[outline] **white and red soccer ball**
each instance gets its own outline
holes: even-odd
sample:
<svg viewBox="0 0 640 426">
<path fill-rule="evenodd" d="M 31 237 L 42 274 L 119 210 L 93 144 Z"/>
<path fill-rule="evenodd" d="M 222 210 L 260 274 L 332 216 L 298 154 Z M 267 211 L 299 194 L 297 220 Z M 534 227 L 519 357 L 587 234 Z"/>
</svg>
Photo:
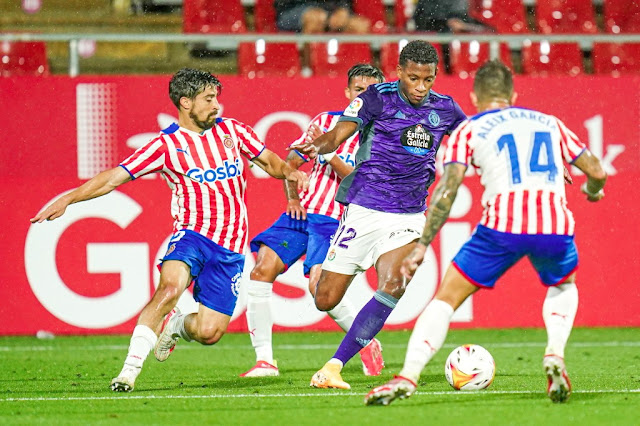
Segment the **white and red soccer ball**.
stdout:
<svg viewBox="0 0 640 426">
<path fill-rule="evenodd" d="M 486 349 L 481 346 L 473 344 L 468 344 L 457 347 L 453 350 L 448 357 L 445 364 L 445 375 L 450 385 L 457 390 L 478 390 L 487 388 L 493 382 L 495 374 L 495 363 L 493 357 Z"/>
</svg>

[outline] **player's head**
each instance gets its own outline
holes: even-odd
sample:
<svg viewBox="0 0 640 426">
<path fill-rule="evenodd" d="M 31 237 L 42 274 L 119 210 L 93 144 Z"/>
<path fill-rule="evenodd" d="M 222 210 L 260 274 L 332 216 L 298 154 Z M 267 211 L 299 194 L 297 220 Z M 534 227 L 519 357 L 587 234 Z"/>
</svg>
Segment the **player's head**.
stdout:
<svg viewBox="0 0 640 426">
<path fill-rule="evenodd" d="M 399 79 L 401 92 L 411 104 L 417 105 L 421 104 L 429 92 L 435 81 L 439 59 L 436 50 L 430 43 L 420 40 L 415 40 L 408 43 L 402 50 L 399 57 L 399 63 L 397 67 L 397 74 Z"/>
<path fill-rule="evenodd" d="M 514 91 L 513 78 L 512 71 L 500 61 L 496 59 L 487 62 L 480 67 L 477 72 L 474 79 L 473 91 L 471 94 L 471 99 L 474 106 L 480 111 L 505 107 L 511 105 L 515 102 L 517 95 Z"/>
<path fill-rule="evenodd" d="M 380 69 L 369 64 L 356 64 L 348 70 L 348 84 L 345 90 L 345 95 L 350 102 L 367 89 L 369 85 L 384 82 L 385 78 L 383 73 Z"/>
<path fill-rule="evenodd" d="M 188 68 L 184 68 L 175 73 L 169 84 L 169 95 L 172 101 L 176 106 L 181 114 L 186 113 L 193 123 L 203 130 L 209 129 L 214 125 L 216 116 L 220 110 L 220 106 L 217 100 L 217 96 L 221 93 L 222 85 L 216 77 L 207 72 Z"/>
</svg>

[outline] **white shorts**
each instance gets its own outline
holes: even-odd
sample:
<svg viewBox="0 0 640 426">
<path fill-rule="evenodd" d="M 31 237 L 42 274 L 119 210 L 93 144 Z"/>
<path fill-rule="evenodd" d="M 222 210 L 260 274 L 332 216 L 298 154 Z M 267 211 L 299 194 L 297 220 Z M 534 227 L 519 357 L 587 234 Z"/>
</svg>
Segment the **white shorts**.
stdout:
<svg viewBox="0 0 640 426">
<path fill-rule="evenodd" d="M 380 256 L 385 253 L 406 245 L 420 238 L 426 221 L 425 213 L 390 213 L 373 210 L 358 205 L 350 204 L 343 214 L 339 227 L 331 242 L 327 256 L 321 267 L 325 270 L 347 275 L 354 275 L 359 272 L 365 271 L 375 264 Z"/>
</svg>

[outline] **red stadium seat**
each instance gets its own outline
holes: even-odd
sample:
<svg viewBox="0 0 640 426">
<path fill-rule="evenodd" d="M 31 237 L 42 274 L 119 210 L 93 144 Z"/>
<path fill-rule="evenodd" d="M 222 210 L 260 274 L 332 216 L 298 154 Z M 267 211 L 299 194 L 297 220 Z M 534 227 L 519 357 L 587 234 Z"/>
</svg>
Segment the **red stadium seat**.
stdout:
<svg viewBox="0 0 640 426">
<path fill-rule="evenodd" d="M 628 32 L 640 33 L 640 3 L 636 0 L 606 0 L 604 3 L 604 13 L 605 31 L 611 33 L 630 33 Z"/>
<path fill-rule="evenodd" d="M 335 39 L 325 43 L 310 43 L 310 67 L 314 75 L 321 75 L 335 77 L 344 77 L 349 69 L 357 63 L 372 63 L 372 56 L 368 43 L 340 43 Z"/>
<path fill-rule="evenodd" d="M 462 78 L 472 77 L 480 66 L 490 59 L 490 47 L 489 43 L 480 43 L 476 41 L 468 43 L 462 43 L 455 41 L 450 44 L 449 54 L 450 68 L 451 73 Z M 512 69 L 511 53 L 506 43 L 499 43 L 499 58 L 507 66 Z"/>
<path fill-rule="evenodd" d="M 183 29 L 184 33 L 244 33 L 247 31 L 245 22 L 244 9 L 240 0 L 184 0 L 183 5 Z"/>
<path fill-rule="evenodd" d="M 619 76 L 622 74 L 631 74 L 633 73 L 640 74 L 640 43 L 625 43 L 621 44 L 607 43 L 594 43 L 592 52 L 592 56 L 594 73 L 599 74 L 609 74 L 613 76 Z"/>
<path fill-rule="evenodd" d="M 509 34 L 528 33 L 529 31 L 527 24 L 526 12 L 522 0 L 471 0 L 469 6 L 469 13 L 471 17 L 488 25 L 496 29 L 497 32 L 502 33 Z"/>
<path fill-rule="evenodd" d="M 276 16 L 275 9 L 273 5 L 273 0 L 255 0 L 254 11 L 254 23 L 256 32 L 277 32 L 278 30 L 276 22 Z"/>
<path fill-rule="evenodd" d="M 523 74 L 538 76 L 559 75 L 566 75 L 575 76 L 583 73 L 583 62 L 582 51 L 577 43 L 556 43 L 552 44 L 547 42 L 525 42 L 522 51 L 522 68 Z"/>
<path fill-rule="evenodd" d="M 250 78 L 269 76 L 284 76 L 291 77 L 299 74 L 301 69 L 298 49 L 296 43 L 267 43 L 263 40 L 259 40 L 255 43 L 240 43 L 238 49 L 238 69 L 240 75 Z"/>
<path fill-rule="evenodd" d="M 400 43 L 388 43 L 381 45 L 380 54 L 380 65 L 383 72 L 388 80 L 396 80 L 397 78 L 396 69 L 398 64 L 400 51 L 408 41 L 405 40 Z M 433 44 L 437 52 L 440 59 L 440 65 L 439 63 L 440 72 L 444 72 L 442 49 L 440 44 Z"/>
<path fill-rule="evenodd" d="M 592 0 L 547 0 L 545 1 L 536 1 L 536 23 L 538 32 L 547 34 L 554 33 L 588 33 L 592 34 L 598 32 L 595 20 L 595 15 L 593 7 Z"/>
<path fill-rule="evenodd" d="M 381 0 L 353 0 L 352 5 L 354 13 L 369 19 L 371 23 L 370 32 L 375 33 L 386 33 L 388 30 L 386 22 L 386 12 L 385 7 Z"/>
<path fill-rule="evenodd" d="M 411 18 L 415 9 L 415 2 L 412 0 L 395 0 L 394 5 L 395 29 L 400 32 L 408 31 L 407 24 Z"/>
<path fill-rule="evenodd" d="M 47 61 L 46 46 L 44 42 L 12 42 L 4 41 L 0 43 L 0 76 L 49 76 L 49 66 Z"/>
</svg>

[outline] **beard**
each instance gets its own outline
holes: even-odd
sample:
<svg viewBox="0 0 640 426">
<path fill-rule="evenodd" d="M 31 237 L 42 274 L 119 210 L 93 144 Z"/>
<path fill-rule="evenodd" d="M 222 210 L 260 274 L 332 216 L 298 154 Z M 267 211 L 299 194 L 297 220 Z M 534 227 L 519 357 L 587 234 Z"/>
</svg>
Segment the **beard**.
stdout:
<svg viewBox="0 0 640 426">
<path fill-rule="evenodd" d="M 204 130 L 208 130 L 208 129 L 212 128 L 215 123 L 216 116 L 217 112 L 214 112 L 210 114 L 203 120 L 198 119 L 198 117 L 192 112 L 194 111 L 190 111 L 189 116 L 196 125 L 200 128 Z"/>
</svg>

